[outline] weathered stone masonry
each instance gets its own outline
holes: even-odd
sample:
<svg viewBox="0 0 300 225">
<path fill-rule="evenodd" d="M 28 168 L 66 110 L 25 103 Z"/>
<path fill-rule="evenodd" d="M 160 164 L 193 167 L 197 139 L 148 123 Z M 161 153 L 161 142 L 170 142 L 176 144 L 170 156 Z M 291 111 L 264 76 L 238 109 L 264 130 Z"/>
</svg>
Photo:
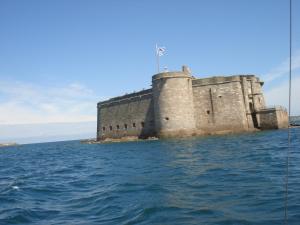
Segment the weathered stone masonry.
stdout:
<svg viewBox="0 0 300 225">
<path fill-rule="evenodd" d="M 286 110 L 281 107 L 267 108 L 262 91 L 262 87 L 263 83 L 254 75 L 239 75 L 226 77 L 222 76 L 198 79 L 191 76 L 190 71 L 187 67 L 183 67 L 183 71 L 173 72 L 165 72 L 157 74 L 152 77 L 152 88 L 138 92 L 114 98 L 98 103 L 97 139 L 102 140 L 109 138 L 120 138 L 128 136 L 133 136 L 141 138 L 154 137 L 171 137 L 197 135 L 234 132 L 249 131 L 257 129 L 275 129 L 287 127 L 288 122 Z"/>
</svg>

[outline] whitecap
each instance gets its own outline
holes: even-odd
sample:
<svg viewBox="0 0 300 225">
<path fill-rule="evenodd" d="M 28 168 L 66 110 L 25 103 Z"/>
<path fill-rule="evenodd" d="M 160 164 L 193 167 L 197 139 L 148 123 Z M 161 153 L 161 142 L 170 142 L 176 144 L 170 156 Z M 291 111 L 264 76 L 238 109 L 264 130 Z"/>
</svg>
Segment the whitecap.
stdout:
<svg viewBox="0 0 300 225">
<path fill-rule="evenodd" d="M 15 190 L 18 190 L 20 188 L 17 186 L 13 186 L 11 187 Z"/>
</svg>

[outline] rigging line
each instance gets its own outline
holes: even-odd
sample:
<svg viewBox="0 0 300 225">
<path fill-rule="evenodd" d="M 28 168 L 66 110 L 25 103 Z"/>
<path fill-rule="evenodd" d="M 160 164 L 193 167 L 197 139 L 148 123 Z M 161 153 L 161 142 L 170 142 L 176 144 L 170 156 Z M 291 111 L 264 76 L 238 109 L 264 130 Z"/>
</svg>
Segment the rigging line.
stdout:
<svg viewBox="0 0 300 225">
<path fill-rule="evenodd" d="M 288 146 L 286 158 L 286 170 L 285 189 L 285 224 L 287 225 L 288 223 L 288 188 L 289 168 L 290 155 L 291 139 L 290 123 L 291 109 L 291 90 L 292 70 L 292 0 L 290 0 L 289 3 L 289 24 L 290 22 L 289 31 L 289 78 L 289 93 L 288 112 Z"/>
</svg>

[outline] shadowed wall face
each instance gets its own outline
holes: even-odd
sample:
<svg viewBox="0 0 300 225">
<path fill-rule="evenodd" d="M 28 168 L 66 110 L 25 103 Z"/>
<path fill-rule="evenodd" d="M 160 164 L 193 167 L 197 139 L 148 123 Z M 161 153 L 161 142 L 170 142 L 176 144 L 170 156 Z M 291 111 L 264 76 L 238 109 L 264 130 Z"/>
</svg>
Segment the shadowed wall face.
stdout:
<svg viewBox="0 0 300 225">
<path fill-rule="evenodd" d="M 286 110 L 281 107 L 273 107 L 275 108 L 270 108 L 259 111 L 258 114 L 260 118 L 260 128 L 264 130 L 270 129 L 274 129 L 287 128 L 288 126 L 288 114 Z"/>
<path fill-rule="evenodd" d="M 135 136 L 143 138 L 149 136 L 154 136 L 155 134 L 154 117 L 152 92 L 151 88 L 144 93 L 145 91 L 137 93 L 136 94 L 109 102 L 106 104 L 98 104 L 98 124 L 97 139 L 99 140 L 107 138 L 119 138 L 127 136 Z"/>
</svg>

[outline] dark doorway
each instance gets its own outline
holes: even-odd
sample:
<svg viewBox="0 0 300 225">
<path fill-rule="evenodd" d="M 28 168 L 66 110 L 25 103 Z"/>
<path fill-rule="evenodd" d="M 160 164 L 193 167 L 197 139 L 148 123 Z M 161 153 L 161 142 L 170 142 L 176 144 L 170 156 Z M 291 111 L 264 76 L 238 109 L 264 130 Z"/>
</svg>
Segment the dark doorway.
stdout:
<svg viewBox="0 0 300 225">
<path fill-rule="evenodd" d="M 253 123 L 254 127 L 254 128 L 258 128 L 258 123 L 256 115 L 256 113 L 253 107 L 253 103 L 251 102 L 249 102 L 249 106 L 250 110 Z"/>
</svg>

